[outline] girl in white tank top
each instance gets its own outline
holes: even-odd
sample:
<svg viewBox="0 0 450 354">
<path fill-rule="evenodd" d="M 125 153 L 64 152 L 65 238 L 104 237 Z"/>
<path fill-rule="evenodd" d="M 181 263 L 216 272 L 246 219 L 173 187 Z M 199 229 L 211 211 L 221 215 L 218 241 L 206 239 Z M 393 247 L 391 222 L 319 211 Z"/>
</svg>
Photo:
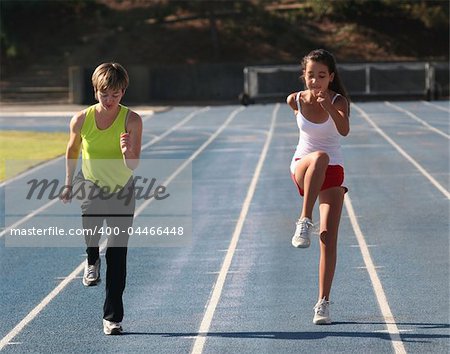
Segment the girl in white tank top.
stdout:
<svg viewBox="0 0 450 354">
<path fill-rule="evenodd" d="M 320 222 L 320 247 L 319 284 L 319 297 L 314 309 L 313 324 L 331 324 L 329 297 L 336 264 L 337 242 L 337 236 L 344 196 L 347 188 L 343 186 L 344 175 L 342 150 L 340 144 L 340 138 L 349 134 L 349 105 L 346 93 L 340 80 L 333 55 L 321 49 L 313 51 L 303 58 L 302 65 L 303 77 L 307 90 L 288 95 L 287 102 L 294 111 L 299 132 L 299 141 L 290 165 L 290 170 L 292 178 L 303 198 L 302 208 L 291 243 L 294 247 L 303 248 L 309 247 L 313 227 L 312 214 L 315 202 L 319 198 Z"/>
<path fill-rule="evenodd" d="M 298 92 L 296 96 L 297 113 L 296 116 L 297 123 L 300 133 L 297 147 L 292 159 L 290 169 L 292 174 L 295 174 L 295 165 L 299 159 L 315 151 L 323 151 L 327 153 L 330 159 L 329 165 L 339 165 L 343 166 L 343 157 L 340 144 L 340 139 L 341 135 L 337 130 L 336 125 L 329 115 L 327 119 L 324 123 L 313 123 L 303 116 L 301 112 L 301 108 L 299 100 L 301 92 Z M 340 94 L 335 94 L 331 101 L 333 105 Z"/>
</svg>

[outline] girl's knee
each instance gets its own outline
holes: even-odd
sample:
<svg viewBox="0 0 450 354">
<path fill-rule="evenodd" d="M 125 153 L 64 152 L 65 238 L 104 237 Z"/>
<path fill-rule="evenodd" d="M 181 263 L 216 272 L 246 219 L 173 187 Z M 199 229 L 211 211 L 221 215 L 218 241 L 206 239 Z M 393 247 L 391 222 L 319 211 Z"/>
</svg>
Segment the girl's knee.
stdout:
<svg viewBox="0 0 450 354">
<path fill-rule="evenodd" d="M 337 246 L 337 237 L 331 233 L 330 234 L 327 230 L 323 231 L 321 229 L 320 234 L 320 241 L 323 246 L 328 250 L 326 251 L 332 252 L 332 251 L 336 252 Z"/>
<path fill-rule="evenodd" d="M 316 151 L 318 152 L 314 152 L 311 157 L 312 159 L 312 165 L 315 167 L 319 167 L 326 168 L 328 165 L 330 160 L 329 156 L 326 152 L 320 151 Z"/>
</svg>

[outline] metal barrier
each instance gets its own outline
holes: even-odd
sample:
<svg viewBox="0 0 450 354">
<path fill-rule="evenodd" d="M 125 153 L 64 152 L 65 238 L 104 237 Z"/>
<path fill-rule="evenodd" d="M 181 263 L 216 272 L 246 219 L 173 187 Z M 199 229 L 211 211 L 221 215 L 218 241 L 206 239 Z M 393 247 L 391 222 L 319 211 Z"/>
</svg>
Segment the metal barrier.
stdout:
<svg viewBox="0 0 450 354">
<path fill-rule="evenodd" d="M 352 63 L 338 64 L 339 73 L 350 96 L 364 97 L 419 96 L 430 100 L 449 95 L 449 64 L 444 62 L 386 62 L 384 63 Z M 241 104 L 247 104 L 260 99 L 278 98 L 285 97 L 290 93 L 299 89 L 303 84 L 300 79 L 300 65 L 280 65 L 278 66 L 250 66 L 244 68 L 244 91 L 240 96 Z"/>
</svg>

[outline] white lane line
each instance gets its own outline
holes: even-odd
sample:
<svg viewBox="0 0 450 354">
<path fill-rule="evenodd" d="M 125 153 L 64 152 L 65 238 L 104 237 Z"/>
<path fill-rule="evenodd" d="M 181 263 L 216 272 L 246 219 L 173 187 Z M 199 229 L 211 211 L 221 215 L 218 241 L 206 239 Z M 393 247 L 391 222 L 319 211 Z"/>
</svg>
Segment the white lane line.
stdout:
<svg viewBox="0 0 450 354">
<path fill-rule="evenodd" d="M 51 206 L 57 202 L 59 202 L 59 199 L 53 199 L 27 215 L 13 224 L 8 226 L 4 230 L 0 232 L 0 238 L 1 238 L 11 230 L 16 228 L 27 221 L 34 217 L 36 215 L 40 213 Z"/>
<path fill-rule="evenodd" d="M 167 186 L 172 180 L 202 152 L 209 145 L 214 141 L 236 116 L 236 115 L 246 108 L 244 107 L 240 107 L 234 110 L 229 116 L 225 122 L 215 131 L 215 133 L 210 136 L 208 140 L 204 143 L 188 158 L 180 165 L 174 173 L 163 182 L 163 185 Z M 139 214 L 155 199 L 147 199 L 144 203 L 142 203 L 135 213 Z"/>
<path fill-rule="evenodd" d="M 215 271 L 213 272 L 206 272 L 206 274 L 220 274 L 220 271 Z M 240 271 L 228 271 L 227 274 L 231 274 L 240 273 Z"/>
<path fill-rule="evenodd" d="M 167 136 L 180 127 L 185 124 L 197 115 L 204 112 L 208 111 L 211 107 L 207 106 L 203 108 L 192 112 L 181 121 L 176 124 L 169 129 L 161 135 L 157 136 L 147 143 L 141 147 L 141 151 L 142 150 L 154 144 Z"/>
<path fill-rule="evenodd" d="M 449 108 L 447 108 L 434 104 L 430 102 L 425 101 L 421 101 L 421 103 L 422 103 L 435 108 L 446 112 L 450 112 L 450 102 L 449 104 Z"/>
<path fill-rule="evenodd" d="M 351 104 L 373 128 L 387 141 L 404 157 L 420 171 L 441 193 L 448 199 L 450 199 L 450 192 L 445 188 L 432 176 L 415 160 L 383 131 L 383 130 L 378 127 L 375 123 L 368 115 L 368 114 L 355 104 Z"/>
<path fill-rule="evenodd" d="M 185 118 L 162 134 L 152 139 L 152 140 L 141 147 L 141 151 L 156 143 L 186 123 L 198 114 L 206 111 L 211 108 L 208 106 L 201 109 L 195 111 L 191 113 Z M 6 233 L 12 229 L 16 228 L 34 216 L 38 214 L 46 209 L 58 201 L 60 199 L 55 199 L 50 201 L 42 206 L 38 209 L 29 214 L 12 225 L 8 226 L 4 230 L 0 232 L 0 238 L 2 238 Z M 37 170 L 34 168 L 33 172 Z M 7 181 L 9 183 L 12 179 Z M 64 156 L 60 157 L 64 159 Z M 25 175 L 21 175 L 22 178 Z M 56 160 L 51 161 L 55 162 Z"/>
<path fill-rule="evenodd" d="M 0 183 L 0 188 L 1 188 L 17 180 L 25 177 L 33 172 L 35 172 L 56 162 L 57 162 L 65 157 L 66 156 L 62 155 L 60 156 L 55 158 L 38 165 L 23 172 L 19 174 Z"/>
<path fill-rule="evenodd" d="M 225 283 L 226 277 L 229 272 L 230 267 L 245 220 L 257 185 L 273 134 L 278 110 L 279 110 L 280 104 L 276 104 L 272 116 L 271 126 L 269 131 L 252 179 L 235 228 L 228 249 L 208 303 L 201 323 L 190 354 L 201 354 L 203 351 L 209 329 Z"/>
<path fill-rule="evenodd" d="M 385 101 L 385 105 L 386 105 L 394 109 L 407 115 L 411 118 L 420 123 L 432 131 L 448 139 L 450 139 L 450 135 L 449 135 L 434 127 L 411 112 L 397 105 L 387 101 Z"/>
<path fill-rule="evenodd" d="M 400 336 L 400 333 L 389 305 L 381 282 L 376 271 L 376 268 L 374 264 L 365 240 L 365 238 L 361 230 L 352 205 L 351 200 L 347 193 L 344 199 L 344 203 L 360 248 L 363 259 L 366 267 L 381 311 L 389 334 L 394 351 L 398 354 L 406 354 L 406 351 Z"/>
<path fill-rule="evenodd" d="M 22 331 L 24 327 L 28 325 L 53 299 L 73 280 L 77 277 L 80 272 L 84 270 L 84 261 L 62 281 L 32 310 L 0 341 L 0 350 L 2 350 L 16 335 Z"/>
<path fill-rule="evenodd" d="M 58 280 L 63 280 L 67 277 L 66 276 L 62 276 L 60 277 L 56 277 L 53 279 Z M 75 278 L 80 279 L 84 278 L 80 275 L 80 276 L 75 277 Z M 86 255 L 83 256 L 86 257 Z"/>
<path fill-rule="evenodd" d="M 143 123 L 144 123 L 155 116 L 153 110 L 151 113 L 147 114 L 144 115 L 144 114 L 137 112 L 142 118 Z"/>
<path fill-rule="evenodd" d="M 24 327 L 28 324 L 52 301 L 72 280 L 77 279 L 79 275 L 84 269 L 85 260 L 83 261 L 55 288 L 32 310 L 28 314 L 25 318 L 21 321 L 0 341 L 0 351 L 16 336 L 22 331 Z M 240 107 L 231 113 L 230 117 L 220 126 L 216 132 L 222 132 L 225 128 L 239 112 L 245 109 L 245 107 Z M 194 156 L 198 156 L 198 151 L 203 151 L 207 145 L 203 144 L 198 150 L 191 155 L 190 159 Z M 100 247 L 100 253 L 104 250 L 108 240 L 104 240 Z M 141 207 L 135 211 L 135 218 L 143 211 L 142 204 Z M 175 177 L 175 173 L 168 178 L 171 180 Z M 210 144 L 214 140 L 210 138 L 208 140 Z M 212 134 L 215 138 L 220 134 Z M 177 168 L 176 173 L 182 172 Z"/>
<path fill-rule="evenodd" d="M 389 333 L 389 331 L 387 330 L 376 330 L 371 332 L 375 333 Z M 410 329 L 399 329 L 399 332 L 411 332 L 414 330 Z"/>
</svg>

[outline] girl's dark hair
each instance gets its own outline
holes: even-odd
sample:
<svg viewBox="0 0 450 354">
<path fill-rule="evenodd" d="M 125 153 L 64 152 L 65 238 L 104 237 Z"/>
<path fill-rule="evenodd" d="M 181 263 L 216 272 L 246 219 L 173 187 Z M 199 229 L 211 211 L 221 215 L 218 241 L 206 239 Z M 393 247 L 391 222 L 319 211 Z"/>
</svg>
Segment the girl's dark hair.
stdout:
<svg viewBox="0 0 450 354">
<path fill-rule="evenodd" d="M 340 78 L 337 68 L 335 59 L 333 55 L 329 52 L 323 49 L 317 49 L 312 51 L 303 58 L 301 63 L 302 71 L 302 78 L 304 78 L 303 73 L 306 69 L 307 62 L 310 61 L 318 62 L 327 66 L 330 74 L 334 72 L 334 77 L 332 82 L 330 83 L 329 88 L 335 92 L 340 94 L 346 98 L 350 108 L 350 100 L 345 88 Z"/>
</svg>

